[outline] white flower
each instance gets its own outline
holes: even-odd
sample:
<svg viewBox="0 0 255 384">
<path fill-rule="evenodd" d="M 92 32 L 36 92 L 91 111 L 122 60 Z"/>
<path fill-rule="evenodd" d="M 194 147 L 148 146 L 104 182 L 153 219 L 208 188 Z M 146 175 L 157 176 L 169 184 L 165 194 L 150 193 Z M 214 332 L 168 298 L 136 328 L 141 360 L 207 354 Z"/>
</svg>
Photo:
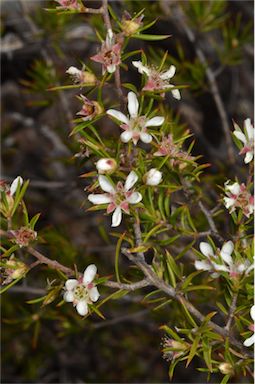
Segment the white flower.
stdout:
<svg viewBox="0 0 255 384">
<path fill-rule="evenodd" d="M 251 119 L 247 118 L 244 122 L 244 132 L 242 132 L 241 128 L 235 123 L 234 122 L 235 130 L 233 133 L 243 144 L 243 147 L 239 154 L 245 154 L 244 162 L 247 164 L 252 161 L 252 160 L 254 156 L 254 128 L 251 122 Z"/>
<path fill-rule="evenodd" d="M 167 71 L 160 71 L 156 69 L 153 67 L 144 66 L 141 61 L 133 61 L 132 64 L 137 68 L 139 73 L 144 74 L 146 74 L 148 78 L 143 90 L 147 91 L 162 90 L 175 87 L 174 85 L 169 83 L 169 80 L 174 76 L 176 71 L 176 67 L 172 64 Z M 181 100 L 181 95 L 179 90 L 174 88 L 171 92 L 174 98 L 178 99 L 176 100 Z"/>
<path fill-rule="evenodd" d="M 91 85 L 96 83 L 96 76 L 92 73 L 88 71 L 84 70 L 80 70 L 77 68 L 73 66 L 70 66 L 66 71 L 67 74 L 71 76 L 72 80 L 76 83 L 91 84 Z"/>
<path fill-rule="evenodd" d="M 111 173 L 116 169 L 117 165 L 115 159 L 111 158 L 103 158 L 99 160 L 98 160 L 96 164 L 96 167 L 99 173 L 102 174 L 107 174 Z"/>
<path fill-rule="evenodd" d="M 137 174 L 133 171 L 131 171 L 126 180 L 124 186 L 123 186 L 122 182 L 118 182 L 116 186 L 111 183 L 106 176 L 99 175 L 98 179 L 101 189 L 108 193 L 100 194 L 91 194 L 87 197 L 89 201 L 94 204 L 108 204 L 107 213 L 113 213 L 112 218 L 112 227 L 116 227 L 120 225 L 122 218 L 122 210 L 129 215 L 129 204 L 135 204 L 139 203 L 142 199 L 142 195 L 138 192 L 131 189 L 138 180 Z"/>
<path fill-rule="evenodd" d="M 244 346 L 248 347 L 255 343 L 255 335 L 253 332 L 253 335 L 245 340 L 243 344 L 244 344 Z M 255 306 L 254 304 L 251 308 L 250 313 L 250 315 L 253 321 L 253 324 L 251 324 L 250 329 L 251 330 L 254 332 L 254 328 L 255 314 Z"/>
<path fill-rule="evenodd" d="M 229 276 L 235 278 L 242 274 L 248 275 L 253 268 L 253 264 L 246 260 L 242 263 L 238 262 L 234 262 L 232 255 L 234 249 L 234 245 L 232 241 L 228 241 L 222 245 L 221 250 L 214 251 L 210 244 L 203 242 L 200 243 L 200 250 L 202 254 L 206 257 L 206 260 L 200 261 L 195 261 L 195 267 L 197 270 L 212 271 L 212 277 L 218 277 L 220 272 L 228 272 Z"/>
<path fill-rule="evenodd" d="M 22 186 L 23 182 L 23 180 L 21 176 L 19 176 L 15 178 L 10 187 L 10 195 L 13 196 L 15 194 L 18 187 L 18 186 Z"/>
<path fill-rule="evenodd" d="M 76 308 L 78 313 L 82 316 L 87 315 L 88 311 L 88 304 L 92 304 L 92 302 L 96 302 L 100 295 L 97 288 L 93 282 L 97 272 L 97 268 L 94 264 L 90 264 L 85 270 L 83 276 L 79 280 L 75 279 L 68 279 L 65 284 L 65 288 L 64 299 L 67 302 L 72 302 Z"/>
<path fill-rule="evenodd" d="M 228 208 L 230 213 L 235 212 L 236 208 L 240 208 L 245 216 L 248 217 L 253 213 L 254 209 L 254 198 L 247 189 L 247 188 L 243 182 L 240 186 L 239 183 L 235 182 L 232 185 L 229 179 L 224 185 L 225 187 L 226 197 L 223 198 L 224 204 L 227 209 Z"/>
<path fill-rule="evenodd" d="M 109 109 L 106 113 L 111 116 L 123 123 L 119 126 L 124 130 L 120 137 L 122 142 L 127 143 L 132 139 L 133 143 L 136 145 L 139 139 L 145 143 L 149 143 L 152 141 L 152 137 L 147 131 L 147 127 L 157 126 L 161 126 L 164 121 L 164 117 L 156 116 L 150 119 L 145 116 L 139 116 L 138 113 L 139 105 L 136 94 L 133 92 L 128 92 L 128 105 L 129 117 L 125 116 L 122 112 L 112 109 Z"/>
<path fill-rule="evenodd" d="M 145 184 L 152 186 L 155 186 L 159 184 L 162 180 L 162 172 L 154 168 L 151 168 L 144 176 L 144 180 Z"/>
</svg>

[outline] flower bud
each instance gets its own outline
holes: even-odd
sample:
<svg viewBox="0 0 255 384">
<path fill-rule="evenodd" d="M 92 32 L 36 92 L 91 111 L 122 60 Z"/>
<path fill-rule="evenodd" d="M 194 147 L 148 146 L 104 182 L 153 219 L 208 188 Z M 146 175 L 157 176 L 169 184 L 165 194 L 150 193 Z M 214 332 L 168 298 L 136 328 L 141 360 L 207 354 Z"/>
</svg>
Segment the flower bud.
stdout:
<svg viewBox="0 0 255 384">
<path fill-rule="evenodd" d="M 132 18 L 131 15 L 126 11 L 125 10 L 121 23 L 121 27 L 125 35 L 126 36 L 130 36 L 136 33 L 142 25 L 142 20 L 144 16 L 145 15 L 138 16 L 140 17 Z"/>
<path fill-rule="evenodd" d="M 102 174 L 110 174 L 114 172 L 117 166 L 115 159 L 111 158 L 101 158 L 103 159 L 98 160 L 96 164 L 96 167 L 99 173 Z"/>
<path fill-rule="evenodd" d="M 234 373 L 234 372 L 233 368 L 231 364 L 227 362 L 226 362 L 219 364 L 219 369 L 222 374 L 229 375 L 233 375 Z"/>
<path fill-rule="evenodd" d="M 162 172 L 161 172 L 154 168 L 152 168 L 144 175 L 143 179 L 145 183 L 146 184 L 151 186 L 155 186 L 159 184 L 162 180 Z"/>
<path fill-rule="evenodd" d="M 19 184 L 21 186 L 23 183 L 23 179 L 19 176 L 15 178 L 10 187 L 10 195 L 13 196 L 15 194 Z"/>
<path fill-rule="evenodd" d="M 92 73 L 88 71 L 79 70 L 79 69 L 73 66 L 70 66 L 66 71 L 66 73 L 70 75 L 75 83 L 85 84 L 89 84 L 93 85 L 96 84 L 97 78 L 96 80 L 96 76 Z"/>
</svg>

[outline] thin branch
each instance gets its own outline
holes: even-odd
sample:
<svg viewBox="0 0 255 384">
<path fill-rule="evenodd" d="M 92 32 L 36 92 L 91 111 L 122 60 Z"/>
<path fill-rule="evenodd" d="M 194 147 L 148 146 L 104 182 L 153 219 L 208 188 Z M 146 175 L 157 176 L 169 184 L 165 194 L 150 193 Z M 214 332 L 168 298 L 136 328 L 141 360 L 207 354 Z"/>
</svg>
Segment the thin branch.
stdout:
<svg viewBox="0 0 255 384">
<path fill-rule="evenodd" d="M 149 264 L 146 263 L 143 252 L 141 252 L 135 256 L 129 252 L 127 248 L 122 248 L 122 253 L 131 261 L 138 266 L 140 270 L 144 273 L 148 280 L 151 284 L 167 294 L 167 295 L 176 300 L 188 309 L 188 310 L 195 318 L 201 322 L 205 321 L 205 316 L 200 312 L 186 299 L 171 286 L 167 284 L 164 280 L 160 279 Z M 243 351 L 243 345 L 226 331 L 227 330 L 223 328 L 211 321 L 209 321 L 208 324 L 213 330 L 224 338 L 224 339 L 229 338 L 230 342 L 235 346 L 241 350 L 249 357 L 249 352 Z M 140 244 L 140 236 L 141 230 L 136 228 L 135 231 L 138 235 L 137 244 Z M 138 224 L 136 222 L 136 227 Z"/>
<path fill-rule="evenodd" d="M 234 316 L 234 314 L 236 307 L 238 295 L 238 292 L 235 292 L 232 299 L 231 305 L 229 310 L 228 319 L 225 328 L 227 332 L 230 332 L 230 330 Z"/>
<path fill-rule="evenodd" d="M 213 71 L 209 67 L 207 60 L 203 52 L 197 45 L 196 38 L 194 32 L 190 28 L 185 20 L 185 16 L 183 12 L 178 5 L 173 13 L 173 14 L 180 27 L 184 30 L 189 40 L 193 45 L 197 56 L 200 61 L 205 68 L 205 72 L 210 86 L 211 92 L 215 102 L 221 121 L 226 142 L 227 147 L 227 151 L 228 157 L 230 164 L 235 164 L 235 155 L 233 147 L 227 113 L 226 113 L 225 109 Z"/>
<path fill-rule="evenodd" d="M 222 236 L 220 235 L 214 222 L 213 217 L 210 210 L 207 209 L 204 204 L 200 201 L 199 200 L 198 204 L 201 210 L 204 214 L 213 233 L 216 238 L 221 242 L 225 241 L 224 240 Z"/>
<path fill-rule="evenodd" d="M 138 282 L 129 284 L 122 283 L 110 281 L 105 282 L 103 285 L 111 288 L 124 289 L 124 290 L 133 291 L 147 286 L 151 285 L 148 279 L 146 278 Z"/>
<path fill-rule="evenodd" d="M 117 90 L 121 105 L 121 109 L 123 109 L 125 102 L 125 97 L 124 97 L 121 85 L 121 81 L 120 72 L 119 66 L 117 66 L 115 71 L 114 74 L 116 88 Z M 108 30 L 112 30 L 112 27 L 110 18 L 108 10 L 108 0 L 102 0 L 102 12 L 105 25 L 107 29 Z"/>
</svg>

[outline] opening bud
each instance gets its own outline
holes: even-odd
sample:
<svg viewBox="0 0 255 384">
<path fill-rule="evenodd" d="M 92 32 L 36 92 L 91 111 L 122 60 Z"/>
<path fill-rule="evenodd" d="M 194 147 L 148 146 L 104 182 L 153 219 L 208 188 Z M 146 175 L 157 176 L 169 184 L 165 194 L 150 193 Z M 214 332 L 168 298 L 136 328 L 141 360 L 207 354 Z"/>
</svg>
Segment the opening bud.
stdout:
<svg viewBox="0 0 255 384">
<path fill-rule="evenodd" d="M 103 158 L 99 160 L 98 160 L 96 164 L 96 167 L 99 173 L 102 174 L 109 174 L 113 173 L 116 169 L 117 168 L 117 164 L 115 160 L 116 159 L 110 158 Z"/>
<path fill-rule="evenodd" d="M 152 168 L 144 175 L 143 180 L 146 185 L 155 186 L 159 184 L 162 180 L 162 172 L 154 168 Z"/>
</svg>

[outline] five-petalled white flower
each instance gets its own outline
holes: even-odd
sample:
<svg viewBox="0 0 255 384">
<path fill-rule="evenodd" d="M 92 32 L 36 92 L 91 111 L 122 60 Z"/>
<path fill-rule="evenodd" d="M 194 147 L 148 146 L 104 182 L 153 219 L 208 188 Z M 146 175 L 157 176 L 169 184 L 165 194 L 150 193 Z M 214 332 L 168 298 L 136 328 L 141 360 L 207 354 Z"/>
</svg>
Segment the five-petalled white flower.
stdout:
<svg viewBox="0 0 255 384">
<path fill-rule="evenodd" d="M 129 204 L 137 204 L 142 200 L 142 196 L 139 192 L 135 192 L 132 188 L 138 179 L 137 174 L 133 171 L 131 171 L 128 176 L 123 187 L 122 182 L 118 182 L 116 186 L 112 184 L 106 176 L 99 175 L 98 179 L 101 189 L 107 193 L 101 194 L 91 194 L 87 197 L 89 201 L 94 204 L 108 204 L 107 213 L 113 213 L 112 218 L 112 227 L 116 227 L 120 225 L 122 218 L 122 210 L 129 215 Z"/>
<path fill-rule="evenodd" d="M 211 245 L 206 242 L 201 242 L 199 246 L 201 252 L 206 258 L 206 260 L 200 261 L 195 261 L 195 268 L 198 270 L 209 271 L 213 272 L 211 277 L 215 278 L 219 276 L 219 272 L 227 272 L 231 278 L 235 278 L 243 274 L 248 275 L 254 266 L 247 259 L 243 262 L 235 262 L 231 256 L 234 250 L 234 245 L 232 241 L 228 241 L 222 245 L 221 250 L 214 251 Z"/>
<path fill-rule="evenodd" d="M 240 208 L 245 216 L 248 217 L 253 213 L 254 209 L 254 197 L 248 190 L 245 184 L 244 183 L 240 184 L 237 182 L 231 183 L 230 179 L 224 184 L 225 188 L 225 191 L 226 195 L 223 199 L 225 207 L 228 209 L 230 213 L 235 212 L 236 208 Z"/>
<path fill-rule="evenodd" d="M 92 304 L 98 300 L 100 295 L 97 288 L 93 282 L 97 272 L 97 267 L 93 263 L 86 268 L 82 277 L 78 279 L 68 279 L 65 284 L 65 288 L 64 299 L 67 302 L 72 302 L 76 309 L 78 313 L 82 316 L 87 315 L 88 311 L 88 304 Z"/>
<path fill-rule="evenodd" d="M 255 305 L 253 305 L 250 310 L 250 315 L 254 323 L 250 324 L 249 328 L 253 333 L 253 335 L 245 340 L 243 344 L 245 345 L 243 346 L 249 347 L 255 343 L 255 324 L 254 326 L 255 318 Z"/>
<path fill-rule="evenodd" d="M 133 92 L 128 92 L 128 105 L 129 117 L 125 116 L 122 112 L 112 109 L 109 109 L 106 113 L 111 116 L 115 118 L 119 121 L 123 123 L 119 126 L 124 130 L 120 137 L 122 142 L 126 143 L 132 140 L 135 146 L 139 140 L 145 143 L 149 143 L 152 141 L 152 137 L 147 131 L 147 127 L 160 126 L 164 123 L 164 117 L 156 116 L 150 119 L 145 116 L 139 116 L 138 113 L 139 107 L 139 103 L 136 94 Z"/>
<path fill-rule="evenodd" d="M 169 80 L 174 77 L 176 71 L 176 67 L 172 64 L 167 71 L 161 71 L 157 69 L 152 66 L 147 66 L 143 65 L 141 61 L 133 61 L 132 64 L 137 68 L 139 73 L 144 74 L 148 77 L 147 81 L 144 87 L 143 86 L 143 91 L 154 91 L 156 90 L 163 91 L 170 88 L 174 88 L 175 87 L 174 85 L 169 83 Z M 179 90 L 177 89 L 173 89 L 171 92 L 174 98 L 178 100 L 182 99 L 181 98 L 181 95 Z"/>
<path fill-rule="evenodd" d="M 234 124 L 235 129 L 233 133 L 243 144 L 243 147 L 239 153 L 241 155 L 245 154 L 244 162 L 247 164 L 252 161 L 252 160 L 254 156 L 254 128 L 249 117 L 244 122 L 244 133 L 239 126 L 235 123 Z"/>
</svg>

